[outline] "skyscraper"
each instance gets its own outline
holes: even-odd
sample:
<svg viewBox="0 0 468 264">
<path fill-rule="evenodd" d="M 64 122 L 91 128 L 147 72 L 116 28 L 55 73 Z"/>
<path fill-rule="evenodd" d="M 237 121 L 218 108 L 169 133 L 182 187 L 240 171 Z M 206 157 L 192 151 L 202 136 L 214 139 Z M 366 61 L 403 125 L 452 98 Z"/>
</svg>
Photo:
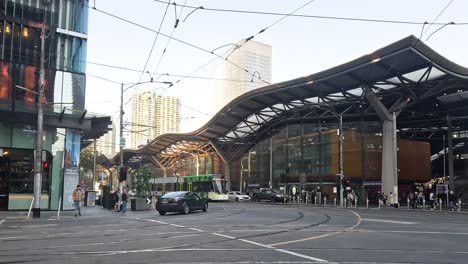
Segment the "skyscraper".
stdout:
<svg viewBox="0 0 468 264">
<path fill-rule="evenodd" d="M 179 132 L 180 126 L 180 98 L 165 96 L 158 96 L 153 92 L 145 92 L 132 96 L 132 119 L 131 142 L 130 148 L 137 148 L 161 134 L 171 132 Z"/>
<path fill-rule="evenodd" d="M 219 72 L 221 78 L 226 79 L 223 84 L 221 89 L 218 88 L 215 90 L 217 106 L 214 112 L 223 107 L 233 99 L 242 94 L 257 88 L 265 86 L 271 83 L 272 73 L 272 46 L 254 41 L 248 41 L 242 40 L 235 44 L 236 46 L 231 49 L 226 58 L 233 63 L 224 61 Z M 250 72 L 246 72 L 244 69 L 248 70 Z"/>
<path fill-rule="evenodd" d="M 115 155 L 116 151 L 116 138 L 115 140 L 116 132 L 116 128 L 114 122 L 112 125 L 112 130 L 108 132 L 98 139 L 96 143 L 96 149 L 98 153 L 103 153 L 106 157 L 111 158 Z"/>
</svg>

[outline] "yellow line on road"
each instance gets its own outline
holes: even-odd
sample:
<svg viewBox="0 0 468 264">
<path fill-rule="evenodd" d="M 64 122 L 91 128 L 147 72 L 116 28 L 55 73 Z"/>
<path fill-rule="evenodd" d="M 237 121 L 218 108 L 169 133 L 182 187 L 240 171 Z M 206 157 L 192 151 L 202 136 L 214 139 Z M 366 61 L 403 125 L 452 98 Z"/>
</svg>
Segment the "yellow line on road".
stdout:
<svg viewBox="0 0 468 264">
<path fill-rule="evenodd" d="M 338 232 L 334 232 L 316 236 L 295 240 L 286 241 L 268 245 L 274 247 L 278 246 L 295 243 L 307 241 L 317 239 L 334 235 L 339 234 L 345 232 L 343 231 L 336 231 Z M 357 223 L 354 225 L 348 228 L 346 228 L 346 231 L 351 230 L 357 227 L 361 224 L 362 220 L 361 216 L 357 213 L 353 211 L 349 210 L 345 210 L 351 212 L 355 215 L 357 219 Z"/>
</svg>

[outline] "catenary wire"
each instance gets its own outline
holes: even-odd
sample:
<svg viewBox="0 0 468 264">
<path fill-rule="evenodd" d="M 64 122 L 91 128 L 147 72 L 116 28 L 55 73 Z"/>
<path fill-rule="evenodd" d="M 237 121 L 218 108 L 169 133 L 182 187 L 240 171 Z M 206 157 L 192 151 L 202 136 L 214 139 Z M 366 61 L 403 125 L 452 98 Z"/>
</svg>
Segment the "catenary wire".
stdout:
<svg viewBox="0 0 468 264">
<path fill-rule="evenodd" d="M 305 15 L 307 14 L 290 14 L 289 16 L 293 17 L 308 18 L 318 19 L 339 20 L 360 22 L 379 23 L 400 24 L 419 25 L 423 25 L 425 22 L 399 20 L 369 19 L 371 18 L 361 18 L 333 16 Z M 178 5 L 188 8 L 193 9 L 197 9 L 203 11 L 225 12 L 234 13 L 253 14 L 258 15 L 262 15 L 283 16 L 288 15 L 287 13 L 271 12 L 260 11 L 244 10 L 227 9 L 211 8 L 204 7 L 202 8 L 194 6 L 186 5 Z M 166 4 L 167 2 L 159 0 L 152 0 L 155 2 Z M 460 22 L 462 23 L 457 23 L 457 25 L 468 25 L 468 22 Z M 447 23 L 433 23 L 433 25 L 443 25 Z"/>
</svg>

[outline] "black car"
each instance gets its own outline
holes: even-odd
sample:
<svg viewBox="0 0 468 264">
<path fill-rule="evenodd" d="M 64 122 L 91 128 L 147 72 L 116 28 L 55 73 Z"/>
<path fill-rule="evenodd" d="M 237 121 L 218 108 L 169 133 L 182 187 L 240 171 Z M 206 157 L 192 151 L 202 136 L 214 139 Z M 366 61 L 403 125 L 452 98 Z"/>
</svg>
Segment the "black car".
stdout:
<svg viewBox="0 0 468 264">
<path fill-rule="evenodd" d="M 208 206 L 207 198 L 202 198 L 195 193 L 186 191 L 179 192 L 173 192 L 167 193 L 158 199 L 156 205 L 156 209 L 160 215 L 164 215 L 168 212 L 180 212 L 186 214 L 190 213 L 191 211 L 200 210 L 206 213 Z"/>
<path fill-rule="evenodd" d="M 265 200 L 273 202 L 281 202 L 286 203 L 288 202 L 288 198 L 285 194 L 281 193 L 278 191 L 267 188 L 262 188 L 255 192 L 254 192 L 252 200 L 256 202 L 264 201 Z"/>
</svg>

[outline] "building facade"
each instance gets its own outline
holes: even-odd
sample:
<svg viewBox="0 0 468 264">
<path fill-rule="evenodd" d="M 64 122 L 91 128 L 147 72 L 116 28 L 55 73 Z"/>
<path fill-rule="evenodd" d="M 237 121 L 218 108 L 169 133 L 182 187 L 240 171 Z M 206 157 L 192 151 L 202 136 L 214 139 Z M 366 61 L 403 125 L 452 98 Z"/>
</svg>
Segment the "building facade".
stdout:
<svg viewBox="0 0 468 264">
<path fill-rule="evenodd" d="M 112 130 L 111 130 L 99 138 L 96 142 L 96 151 L 99 153 L 104 154 L 107 158 L 111 158 L 115 155 L 116 151 L 116 128 L 114 122 L 112 125 Z"/>
<path fill-rule="evenodd" d="M 34 167 L 37 130 L 37 111 L 39 84 L 41 49 L 41 28 L 45 24 L 44 66 L 45 70 L 43 113 L 44 127 L 42 182 L 40 205 L 41 209 L 57 209 L 62 198 L 63 209 L 71 209 L 71 193 L 79 181 L 79 162 L 81 142 L 84 138 L 90 138 L 86 131 L 92 131 L 94 126 L 100 122 L 98 118 L 90 118 L 85 111 L 85 100 L 86 82 L 85 69 L 87 38 L 88 14 L 87 1 L 63 1 L 57 0 L 43 1 L 0 0 L 1 13 L 0 20 L 0 155 L 0 210 L 9 210 L 28 209 L 33 195 L 34 179 Z M 98 137 L 98 130 L 94 130 L 94 136 Z M 107 123 L 103 127 L 107 129 Z"/>
<path fill-rule="evenodd" d="M 159 96 L 152 92 L 145 92 L 143 93 L 132 95 L 132 120 L 131 143 L 130 148 L 134 149 L 138 148 L 159 135 L 170 132 L 179 132 L 180 128 L 180 98 L 167 96 Z"/>
<path fill-rule="evenodd" d="M 242 94 L 257 88 L 265 86 L 272 82 L 272 46 L 254 41 L 248 41 L 242 40 L 235 44 L 236 46 L 228 53 L 227 58 L 231 63 L 225 61 L 220 65 L 221 69 L 218 73 L 222 79 L 226 79 L 221 86 L 221 89 L 215 90 L 216 96 L 216 108 L 214 112 L 223 107 L 233 99 Z M 250 72 L 246 72 L 244 69 L 248 70 Z"/>
</svg>

